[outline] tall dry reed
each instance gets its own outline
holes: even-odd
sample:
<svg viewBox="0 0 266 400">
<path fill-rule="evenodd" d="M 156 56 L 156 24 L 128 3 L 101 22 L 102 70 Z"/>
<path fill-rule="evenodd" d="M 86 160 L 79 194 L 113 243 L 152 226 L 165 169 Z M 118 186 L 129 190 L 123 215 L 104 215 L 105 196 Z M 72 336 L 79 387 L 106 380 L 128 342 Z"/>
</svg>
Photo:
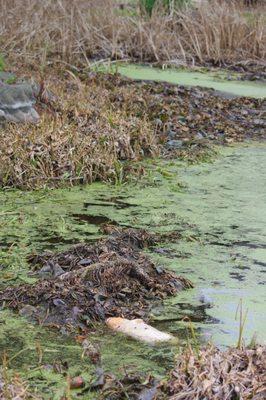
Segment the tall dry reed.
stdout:
<svg viewBox="0 0 266 400">
<path fill-rule="evenodd" d="M 153 10 L 151 17 L 141 14 L 138 7 L 120 9 L 116 0 L 50 0 L 0 0 L 0 38 L 1 52 L 9 59 L 27 62 L 37 61 L 43 65 L 49 60 L 60 60 L 60 62 L 84 66 L 90 64 L 91 59 L 131 59 L 162 63 L 204 64 L 209 62 L 217 64 L 244 63 L 251 62 L 260 64 L 265 62 L 266 50 L 266 6 L 262 4 L 252 8 L 245 7 L 243 2 L 220 0 L 204 1 L 196 7 L 188 7 L 181 12 L 173 11 L 168 15 L 159 8 Z"/>
</svg>

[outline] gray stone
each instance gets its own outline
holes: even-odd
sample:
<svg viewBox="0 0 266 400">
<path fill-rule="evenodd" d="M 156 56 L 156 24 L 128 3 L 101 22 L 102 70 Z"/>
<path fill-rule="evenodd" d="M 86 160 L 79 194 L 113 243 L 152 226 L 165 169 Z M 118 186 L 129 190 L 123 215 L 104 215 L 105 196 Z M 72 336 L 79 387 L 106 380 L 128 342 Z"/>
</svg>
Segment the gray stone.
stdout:
<svg viewBox="0 0 266 400">
<path fill-rule="evenodd" d="M 171 140 L 175 138 L 176 136 L 176 132 L 172 130 L 169 130 L 167 133 L 167 137 Z"/>
<path fill-rule="evenodd" d="M 9 121 L 19 123 L 23 122 L 36 123 L 39 121 L 39 116 L 37 112 L 34 107 L 38 95 L 41 87 L 37 84 L 25 83 L 15 84 L 13 85 L 2 83 L 0 85 L 0 120 L 5 121 Z"/>
<path fill-rule="evenodd" d="M 182 147 L 183 145 L 183 141 L 181 140 L 169 140 L 166 144 L 166 145 L 168 148 L 177 149 Z"/>
</svg>

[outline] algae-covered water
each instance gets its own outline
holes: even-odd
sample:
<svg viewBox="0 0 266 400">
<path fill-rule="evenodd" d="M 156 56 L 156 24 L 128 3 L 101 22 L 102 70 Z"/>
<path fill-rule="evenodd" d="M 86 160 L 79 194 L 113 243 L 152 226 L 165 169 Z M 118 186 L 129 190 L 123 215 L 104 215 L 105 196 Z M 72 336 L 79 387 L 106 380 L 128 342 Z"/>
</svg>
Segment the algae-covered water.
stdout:
<svg viewBox="0 0 266 400">
<path fill-rule="evenodd" d="M 142 66 L 134 64 L 118 64 L 114 66 L 113 70 L 133 79 L 162 81 L 187 86 L 197 86 L 214 89 L 219 92 L 229 95 L 242 96 L 258 98 L 266 98 L 266 86 L 265 82 L 245 81 L 237 80 L 234 74 L 228 81 L 228 73 L 220 71 L 219 72 L 211 71 L 195 71 L 191 70 L 170 68 L 166 69 L 153 68 L 146 66 Z"/>
<path fill-rule="evenodd" d="M 147 175 L 140 181 L 125 185 L 111 186 L 97 183 L 92 185 L 61 190 L 26 192 L 12 190 L 0 192 L 0 247 L 0 278 L 3 285 L 11 285 L 34 281 L 28 274 L 27 254 L 48 249 L 57 251 L 80 241 L 93 240 L 101 236 L 99 228 L 101 223 L 109 222 L 125 226 L 141 227 L 154 231 L 180 231 L 183 238 L 175 243 L 164 243 L 149 251 L 158 262 L 193 280 L 195 288 L 166 301 L 164 305 L 153 310 L 152 324 L 173 333 L 182 345 L 189 336 L 190 323 L 183 320 L 191 321 L 201 343 L 211 339 L 219 346 L 233 345 L 237 343 L 239 328 L 239 315 L 235 314 L 242 298 L 243 311 L 247 311 L 243 337 L 247 344 L 256 333 L 258 341 L 266 342 L 265 302 L 266 298 L 266 177 L 265 173 L 266 157 L 266 144 L 255 143 L 224 149 L 213 163 L 190 165 L 176 161 L 151 161 L 146 163 Z M 6 310 L 0 312 L 0 352 L 6 351 L 12 358 L 11 367 L 22 371 L 48 393 L 53 391 L 53 398 L 60 398 L 65 377 L 51 372 L 51 364 L 68 362 L 71 373 L 92 376 L 94 368 L 89 361 L 82 358 L 82 348 L 71 337 L 30 324 L 21 317 Z M 96 326 L 89 339 L 101 347 L 104 369 L 118 372 L 125 365 L 129 364 L 135 369 L 162 375 L 166 366 L 170 367 L 177 347 L 168 346 L 153 348 L 113 334 L 100 326 Z M 43 351 L 42 363 L 47 363 L 47 369 L 38 368 L 39 348 Z"/>
</svg>

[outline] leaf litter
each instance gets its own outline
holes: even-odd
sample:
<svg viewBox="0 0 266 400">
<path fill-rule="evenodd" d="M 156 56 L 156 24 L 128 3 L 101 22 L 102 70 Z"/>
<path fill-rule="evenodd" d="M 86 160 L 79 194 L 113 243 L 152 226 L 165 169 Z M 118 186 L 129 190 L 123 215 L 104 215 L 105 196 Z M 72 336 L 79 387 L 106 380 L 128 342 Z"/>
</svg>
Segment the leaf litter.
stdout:
<svg viewBox="0 0 266 400">
<path fill-rule="evenodd" d="M 40 277 L 37 283 L 9 287 L 0 292 L 0 302 L 42 325 L 68 329 L 75 327 L 84 328 L 95 321 L 103 321 L 112 316 L 132 318 L 139 317 L 147 319 L 153 303 L 175 294 L 181 290 L 191 288 L 192 284 L 189 280 L 157 265 L 141 250 L 158 242 L 161 238 L 144 230 L 128 229 L 106 226 L 105 231 L 110 235 L 94 244 L 79 244 L 61 253 L 55 253 L 47 252 L 43 254 L 30 256 L 29 262 L 33 264 L 35 270 L 33 274 Z"/>
</svg>

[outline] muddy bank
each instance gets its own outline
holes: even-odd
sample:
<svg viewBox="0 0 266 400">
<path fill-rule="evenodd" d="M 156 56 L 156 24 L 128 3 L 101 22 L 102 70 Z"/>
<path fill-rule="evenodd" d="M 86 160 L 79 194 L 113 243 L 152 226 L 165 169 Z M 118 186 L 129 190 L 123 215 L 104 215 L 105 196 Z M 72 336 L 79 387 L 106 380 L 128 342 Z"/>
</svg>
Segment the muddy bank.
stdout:
<svg viewBox="0 0 266 400">
<path fill-rule="evenodd" d="M 27 126 L 25 135 L 25 126 L 9 124 L 0 130 L 1 147 L 0 154 L 0 187 L 16 187 L 27 189 L 46 187 L 70 186 L 98 181 L 123 182 L 133 175 L 143 175 L 144 169 L 133 162 L 160 155 L 164 157 L 180 157 L 192 160 L 206 157 L 213 152 L 213 145 L 231 143 L 249 138 L 260 139 L 265 137 L 265 100 L 246 98 L 228 99 L 219 97 L 215 91 L 196 88 L 191 89 L 166 83 L 146 82 L 138 82 L 115 75 L 96 73 L 81 73 L 76 77 L 61 71 L 48 75 L 46 85 L 62 102 L 50 113 L 44 112 L 39 124 L 35 126 Z"/>
<path fill-rule="evenodd" d="M 154 301 L 163 299 L 168 296 L 174 295 L 181 290 L 193 287 L 192 283 L 188 280 L 154 264 L 152 260 L 140 251 L 146 246 L 154 243 L 159 239 L 143 230 L 128 229 L 124 230 L 107 227 L 110 236 L 93 245 L 80 244 L 62 253 L 56 254 L 47 253 L 30 258 L 30 263 L 42 267 L 34 274 L 42 278 L 35 284 L 8 288 L 0 292 L 0 302 L 15 310 L 19 310 L 20 314 L 47 326 L 68 327 L 77 327 L 84 328 L 94 321 L 103 321 L 107 318 L 114 316 L 147 318 Z"/>
</svg>

